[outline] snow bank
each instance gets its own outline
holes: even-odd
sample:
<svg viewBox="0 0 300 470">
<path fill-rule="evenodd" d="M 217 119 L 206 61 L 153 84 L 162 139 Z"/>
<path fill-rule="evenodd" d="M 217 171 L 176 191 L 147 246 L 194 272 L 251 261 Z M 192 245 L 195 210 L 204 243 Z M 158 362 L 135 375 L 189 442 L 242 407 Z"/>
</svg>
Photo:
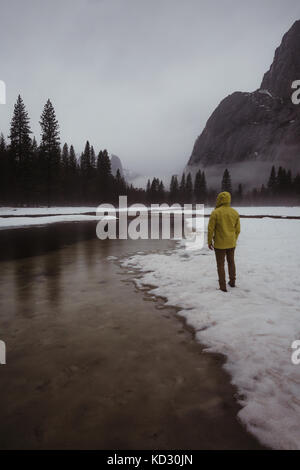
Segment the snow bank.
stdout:
<svg viewBox="0 0 300 470">
<path fill-rule="evenodd" d="M 300 217 L 300 206 L 289 207 L 281 206 L 283 207 L 277 206 L 259 206 L 261 207 L 250 206 L 240 207 L 234 206 L 238 211 L 241 215 L 265 215 L 269 216 L 273 215 L 278 216 L 294 216 Z M 206 213 L 210 213 L 212 209 L 207 209 Z"/>
<path fill-rule="evenodd" d="M 54 216 L 32 217 L 12 217 L 0 218 L 0 229 L 15 228 L 19 228 L 27 226 L 42 225 L 53 223 L 62 222 L 85 221 L 97 221 L 101 219 L 101 217 L 97 216 L 79 215 L 60 215 Z M 106 216 L 102 218 L 109 219 L 117 219 L 113 216 Z"/>
<path fill-rule="evenodd" d="M 0 207 L 0 216 L 18 216 L 25 215 L 23 216 L 38 215 L 46 215 L 81 214 L 89 212 L 96 212 L 97 207 L 77 206 L 79 207 L 32 207 L 24 208 L 4 207 Z M 290 207 L 262 206 L 258 207 L 252 206 L 247 207 L 235 207 L 241 215 L 268 215 L 291 216 L 300 216 L 300 206 Z M 210 214 L 213 209 L 205 206 L 205 214 Z M 153 210 L 156 211 L 155 207 Z"/>
<path fill-rule="evenodd" d="M 182 309 L 180 313 L 195 330 L 197 339 L 206 346 L 206 351 L 223 353 L 228 358 L 225 367 L 229 372 L 240 393 L 239 401 L 243 407 L 239 413 L 239 418 L 246 426 L 263 444 L 279 449 L 300 449 L 300 429 L 299 425 L 300 407 L 300 366 L 293 365 L 291 361 L 291 344 L 296 339 L 300 339 L 300 297 L 299 280 L 300 258 L 300 221 L 296 220 L 267 219 L 242 219 L 242 230 L 236 254 L 238 276 L 236 289 L 230 289 L 227 294 L 217 290 L 217 277 L 214 254 L 206 248 L 189 250 L 180 245 L 174 252 L 166 254 L 135 255 L 124 262 L 124 266 L 135 266 L 143 272 L 142 277 L 136 281 L 138 285 L 147 285 L 157 286 L 150 293 L 166 297 L 168 305 L 178 306 Z"/>
<path fill-rule="evenodd" d="M 30 207 L 22 208 L 16 207 L 18 208 L 12 207 L 0 207 L 0 216 L 18 216 L 25 215 L 23 216 L 29 215 L 50 214 L 82 214 L 89 212 L 96 212 L 96 207 Z"/>
<path fill-rule="evenodd" d="M 241 207 L 233 206 L 239 211 L 240 215 L 251 216 L 277 216 L 288 217 L 286 216 L 300 217 L 300 206 L 293 206 L 289 207 L 283 206 L 245 206 Z M 204 211 L 205 215 L 210 215 L 210 214 L 214 208 L 205 206 Z M 167 210 L 163 210 L 163 212 L 171 212 Z M 197 212 L 201 214 L 201 209 Z M 192 212 L 187 210 L 186 213 Z M 155 207 L 152 211 L 156 211 Z M 193 211 L 194 214 L 197 211 Z"/>
</svg>

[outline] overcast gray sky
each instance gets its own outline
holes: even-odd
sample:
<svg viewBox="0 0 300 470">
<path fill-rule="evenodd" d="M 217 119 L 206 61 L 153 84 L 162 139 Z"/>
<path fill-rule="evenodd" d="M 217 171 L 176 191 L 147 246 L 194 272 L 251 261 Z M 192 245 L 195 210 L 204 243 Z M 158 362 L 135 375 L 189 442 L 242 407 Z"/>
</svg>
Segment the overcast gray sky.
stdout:
<svg viewBox="0 0 300 470">
<path fill-rule="evenodd" d="M 263 74 L 269 67 L 282 36 L 300 16 L 300 0 L 50 0 L 0 0 L 0 37 L 1 51 L 0 78 L 7 83 L 7 105 L 0 105 L 0 131 L 7 135 L 14 103 L 19 92 L 23 98 L 30 115 L 32 129 L 39 141 L 40 131 L 38 123 L 42 108 L 48 97 L 53 102 L 60 125 L 62 142 L 73 143 L 78 154 L 88 138 L 97 150 L 106 148 L 120 157 L 124 166 L 143 174 L 160 175 L 181 170 L 190 155 L 195 138 L 199 135 L 211 113 L 223 97 L 237 90 L 252 91 L 259 87 Z"/>
</svg>

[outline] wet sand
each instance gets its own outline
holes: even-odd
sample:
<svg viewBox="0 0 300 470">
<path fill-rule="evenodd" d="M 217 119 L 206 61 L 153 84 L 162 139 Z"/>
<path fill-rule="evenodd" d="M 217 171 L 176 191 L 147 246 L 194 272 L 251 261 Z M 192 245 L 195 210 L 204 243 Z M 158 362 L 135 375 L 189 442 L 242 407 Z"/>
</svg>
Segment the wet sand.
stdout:
<svg viewBox="0 0 300 470">
<path fill-rule="evenodd" d="M 128 273 L 107 256 L 121 257 L 136 252 L 171 248 L 173 242 L 151 241 L 100 241 L 95 239 L 95 223 L 72 223 L 45 227 L 0 231 L 1 259 L 0 338 L 7 344 L 7 364 L 0 367 L 0 449 L 76 449 L 258 449 L 261 445 L 241 426 L 236 417 L 239 408 L 234 398 L 236 391 L 230 383 L 230 378 L 221 367 L 224 359 L 220 356 L 202 353 L 202 346 L 195 341 L 193 333 L 176 317 L 176 310 L 169 308 L 134 286 L 135 273 Z"/>
</svg>

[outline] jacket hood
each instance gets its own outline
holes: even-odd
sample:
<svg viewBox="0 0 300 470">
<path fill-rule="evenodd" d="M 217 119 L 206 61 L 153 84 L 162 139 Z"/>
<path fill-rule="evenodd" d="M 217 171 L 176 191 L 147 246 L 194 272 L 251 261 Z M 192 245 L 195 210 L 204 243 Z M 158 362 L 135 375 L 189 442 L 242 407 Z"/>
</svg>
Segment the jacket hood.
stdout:
<svg viewBox="0 0 300 470">
<path fill-rule="evenodd" d="M 221 206 L 230 206 L 231 200 L 231 196 L 229 192 L 225 191 L 220 193 L 219 193 L 217 197 L 216 204 L 216 208 L 220 207 Z"/>
</svg>

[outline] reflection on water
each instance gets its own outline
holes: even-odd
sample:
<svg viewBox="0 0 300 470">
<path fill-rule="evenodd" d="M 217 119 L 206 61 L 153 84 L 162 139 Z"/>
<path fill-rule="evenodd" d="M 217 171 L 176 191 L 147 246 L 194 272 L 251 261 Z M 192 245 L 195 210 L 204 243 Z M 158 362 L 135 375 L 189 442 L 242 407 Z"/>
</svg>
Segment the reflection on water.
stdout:
<svg viewBox="0 0 300 470">
<path fill-rule="evenodd" d="M 35 258 L 29 258 L 25 264 L 21 263 L 13 263 L 14 272 L 15 294 L 16 299 L 18 302 L 19 306 L 22 310 L 22 314 L 26 317 L 32 313 L 32 306 L 34 306 L 34 302 L 32 298 L 33 293 L 32 284 L 33 279 L 35 275 Z M 29 306 L 29 313 L 28 310 L 28 305 Z"/>
<path fill-rule="evenodd" d="M 0 261 L 16 259 L 33 256 L 37 256 L 80 241 L 95 238 L 95 223 L 91 222 L 74 222 L 70 223 L 66 223 L 50 224 L 42 226 L 37 226 L 6 230 L 0 230 L 0 244 L 1 248 L 0 255 Z"/>
<path fill-rule="evenodd" d="M 57 252 L 49 254 L 43 257 L 44 263 L 44 275 L 47 280 L 46 284 L 47 288 L 47 300 L 51 303 L 52 307 L 56 307 L 59 303 L 61 292 L 61 285 L 60 281 L 61 271 L 61 251 L 57 249 Z"/>
<path fill-rule="evenodd" d="M 45 226 L 7 230 L 0 231 L 1 252 L 0 257 L 0 320 L 11 320 L 16 316 L 30 318 L 47 314 L 56 317 L 62 309 L 71 304 L 73 297 L 79 293 L 94 292 L 110 280 L 110 264 L 103 261 L 109 256 L 122 256 L 139 251 L 154 251 L 174 247 L 174 242 L 166 240 L 107 240 L 101 241 L 96 237 L 95 226 L 94 222 L 53 224 Z"/>
</svg>

